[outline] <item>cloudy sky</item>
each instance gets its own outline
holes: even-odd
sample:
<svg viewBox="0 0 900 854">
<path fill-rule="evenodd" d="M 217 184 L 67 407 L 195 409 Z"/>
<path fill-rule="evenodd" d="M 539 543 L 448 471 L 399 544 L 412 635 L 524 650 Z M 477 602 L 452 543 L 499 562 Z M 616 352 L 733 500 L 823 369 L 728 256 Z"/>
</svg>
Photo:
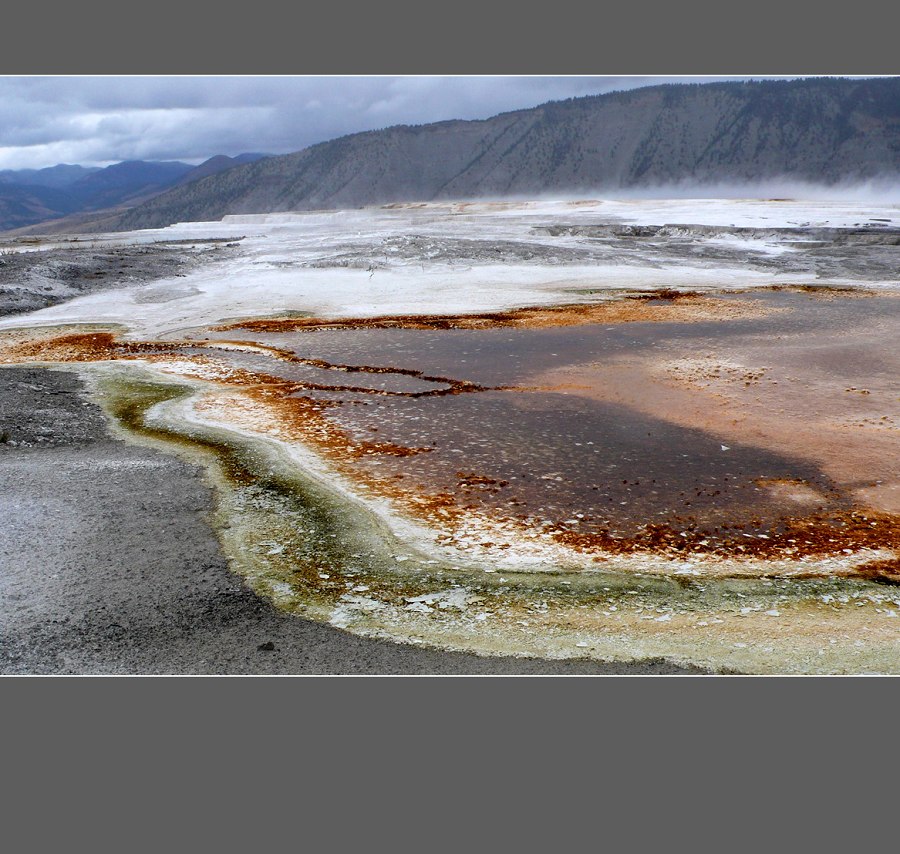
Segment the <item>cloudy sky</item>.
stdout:
<svg viewBox="0 0 900 854">
<path fill-rule="evenodd" d="M 402 124 L 418 124 L 453 118 L 471 119 L 486 118 L 502 111 L 534 106 L 546 101 L 659 83 L 737 78 L 687 77 L 485 77 L 382 77 L 263 77 L 109 76 L 31 77 L 0 77 L 0 169 L 42 168 L 64 162 L 101 166 L 127 159 L 202 161 L 217 153 L 233 156 L 242 152 L 287 153 L 344 134 Z"/>
</svg>

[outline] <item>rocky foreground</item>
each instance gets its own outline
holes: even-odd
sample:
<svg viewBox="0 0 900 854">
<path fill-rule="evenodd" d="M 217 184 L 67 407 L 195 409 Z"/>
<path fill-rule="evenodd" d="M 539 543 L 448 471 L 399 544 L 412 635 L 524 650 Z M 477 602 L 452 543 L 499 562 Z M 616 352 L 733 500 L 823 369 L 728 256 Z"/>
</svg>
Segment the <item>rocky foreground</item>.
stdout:
<svg viewBox="0 0 900 854">
<path fill-rule="evenodd" d="M 191 248 L 182 245 L 162 244 L 145 244 L 114 246 L 72 241 L 70 246 L 51 245 L 44 249 L 40 238 L 32 238 L 24 244 L 33 246 L 34 251 L 22 251 L 22 240 L 0 245 L 0 316 L 35 311 L 88 294 L 110 289 L 137 285 L 165 278 L 181 277 L 203 264 L 223 259 L 238 244 L 226 240 L 194 241 Z"/>
</svg>

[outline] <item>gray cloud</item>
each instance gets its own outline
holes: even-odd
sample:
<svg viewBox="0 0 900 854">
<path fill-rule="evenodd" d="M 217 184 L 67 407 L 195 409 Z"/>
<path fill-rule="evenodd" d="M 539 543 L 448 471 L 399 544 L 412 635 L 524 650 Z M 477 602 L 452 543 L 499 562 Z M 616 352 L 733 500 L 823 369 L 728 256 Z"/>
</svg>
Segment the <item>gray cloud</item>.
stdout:
<svg viewBox="0 0 900 854">
<path fill-rule="evenodd" d="M 0 168 L 40 168 L 62 162 L 101 165 L 128 159 L 200 161 L 218 153 L 234 155 L 244 152 L 287 153 L 341 135 L 399 124 L 419 124 L 455 118 L 480 119 L 505 111 L 530 107 L 547 101 L 665 82 L 730 78 L 590 77 L 380 77 L 281 77 L 78 76 L 72 77 L 0 77 Z"/>
</svg>

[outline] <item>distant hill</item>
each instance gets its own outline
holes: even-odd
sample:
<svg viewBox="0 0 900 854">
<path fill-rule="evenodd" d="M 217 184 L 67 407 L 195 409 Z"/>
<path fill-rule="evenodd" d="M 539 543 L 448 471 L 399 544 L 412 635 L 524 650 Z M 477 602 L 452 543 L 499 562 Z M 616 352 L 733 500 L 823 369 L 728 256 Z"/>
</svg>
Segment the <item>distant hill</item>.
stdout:
<svg viewBox="0 0 900 854">
<path fill-rule="evenodd" d="M 40 186 L 61 189 L 70 186 L 80 179 L 94 172 L 99 171 L 100 167 L 86 167 L 78 165 L 58 164 L 58 165 L 41 169 L 0 170 L 0 184 L 11 184 L 31 186 Z"/>
<path fill-rule="evenodd" d="M 418 126 L 401 126 L 347 136 L 290 154 L 253 162 L 176 187 L 103 223 L 105 229 L 157 228 L 177 221 L 216 220 L 227 214 L 352 207 L 391 202 L 582 193 L 673 183 L 750 182 L 783 177 L 826 184 L 900 174 L 900 77 L 861 80 L 816 78 L 806 80 L 671 84 L 554 102 L 477 121 L 448 121 Z"/>
<path fill-rule="evenodd" d="M 45 220 L 70 214 L 77 210 L 77 202 L 64 190 L 36 185 L 29 186 L 0 184 L 0 230 L 10 230 L 32 225 Z"/>
<path fill-rule="evenodd" d="M 232 158 L 225 155 L 218 155 L 214 156 L 182 175 L 177 181 L 178 185 L 185 184 L 198 179 L 222 172 L 246 163 L 254 162 L 267 156 L 263 154 L 245 153 Z"/>
<path fill-rule="evenodd" d="M 241 164 L 253 162 L 273 155 L 256 152 L 247 152 L 235 156 L 233 159 L 236 163 Z"/>
<path fill-rule="evenodd" d="M 65 217 L 76 216 L 79 223 L 85 220 L 85 214 L 95 213 L 97 218 L 143 202 L 170 188 L 257 160 L 265 156 L 260 154 L 243 154 L 233 158 L 218 154 L 196 167 L 179 161 L 126 161 L 103 168 L 86 167 L 64 164 L 39 170 L 3 170 L 0 174 L 0 231 L 18 229 Z"/>
<path fill-rule="evenodd" d="M 194 167 L 179 161 L 152 162 L 148 161 L 125 161 L 91 173 L 67 188 L 80 202 L 81 209 L 101 209 L 141 199 L 170 187 Z"/>
</svg>

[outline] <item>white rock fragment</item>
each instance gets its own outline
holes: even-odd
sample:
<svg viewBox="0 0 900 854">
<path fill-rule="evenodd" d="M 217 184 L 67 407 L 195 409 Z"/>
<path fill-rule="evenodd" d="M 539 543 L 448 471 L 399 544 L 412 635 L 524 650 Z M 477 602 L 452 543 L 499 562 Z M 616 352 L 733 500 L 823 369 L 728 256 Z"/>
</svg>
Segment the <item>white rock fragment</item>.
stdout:
<svg viewBox="0 0 900 854">
<path fill-rule="evenodd" d="M 433 613 L 435 609 L 422 602 L 412 602 L 405 606 L 405 610 L 419 613 L 428 614 Z"/>
<path fill-rule="evenodd" d="M 426 606 L 436 606 L 443 610 L 464 610 L 469 604 L 479 601 L 479 597 L 465 588 L 452 588 L 438 592 L 425 594 L 415 597 L 405 597 L 407 602 L 411 604 L 422 604 Z"/>
<path fill-rule="evenodd" d="M 285 546 L 281 544 L 271 541 L 266 541 L 259 544 L 261 546 L 270 546 L 266 554 L 270 556 L 277 555 L 283 553 Z"/>
<path fill-rule="evenodd" d="M 383 610 L 387 607 L 384 602 L 366 597 L 344 594 L 341 598 L 339 603 L 333 610 L 329 621 L 331 625 L 341 628 L 346 628 L 350 626 L 359 612 L 371 613 Z"/>
<path fill-rule="evenodd" d="M 292 587 L 285 582 L 277 581 L 272 583 L 271 588 L 274 595 L 279 598 L 290 597 L 294 595 L 294 591 Z"/>
</svg>

